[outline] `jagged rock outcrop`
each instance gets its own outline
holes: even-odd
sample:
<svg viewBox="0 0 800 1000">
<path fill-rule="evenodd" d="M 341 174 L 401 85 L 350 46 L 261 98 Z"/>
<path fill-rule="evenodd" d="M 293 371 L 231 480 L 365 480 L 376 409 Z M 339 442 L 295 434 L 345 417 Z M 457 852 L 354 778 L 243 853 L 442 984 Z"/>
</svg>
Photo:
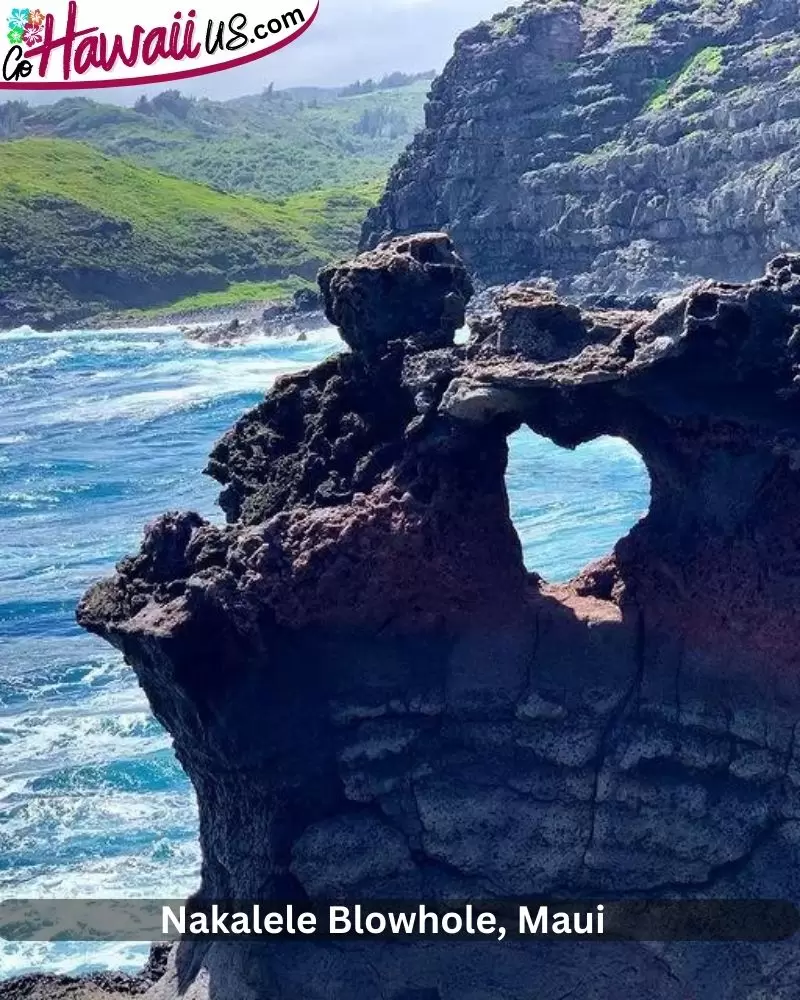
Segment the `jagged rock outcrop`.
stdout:
<svg viewBox="0 0 800 1000">
<path fill-rule="evenodd" d="M 385 235 L 442 228 L 451 233 L 475 276 L 487 285 L 549 274 L 569 295 L 660 293 L 684 286 L 690 276 L 745 280 L 757 277 L 769 256 L 800 244 L 798 200 L 800 117 L 798 86 L 800 3 L 790 0 L 531 0 L 461 35 L 452 59 L 433 85 L 426 113 L 427 124 L 394 168 L 385 195 L 364 226 L 363 246 L 372 246 Z"/>
<path fill-rule="evenodd" d="M 418 234 L 360 256 L 348 265 L 334 265 L 322 270 L 319 277 L 327 318 L 339 328 L 343 339 L 352 349 L 366 355 L 381 355 L 390 341 L 409 337 L 421 347 L 444 347 L 452 345 L 456 331 L 464 325 L 466 307 L 473 293 L 472 284 L 461 261 L 453 252 L 450 240 L 443 234 Z"/>
<path fill-rule="evenodd" d="M 138 975 L 132 975 L 120 972 L 108 973 L 96 973 L 82 976 L 34 974 L 23 976 L 11 981 L 0 981 L 0 1000 L 130 1000 L 135 997 L 140 997 L 153 987 L 165 974 L 169 952 L 169 945 L 153 945 L 147 964 Z"/>
<path fill-rule="evenodd" d="M 141 551 L 87 593 L 79 608 L 80 623 L 124 651 L 198 792 L 205 898 L 484 898 L 528 895 L 800 899 L 800 656 L 796 640 L 800 623 L 800 256 L 783 256 L 751 285 L 705 283 L 658 312 L 580 311 L 543 290 L 516 286 L 496 294 L 473 322 L 469 344 L 444 346 L 440 319 L 454 284 L 467 296 L 468 280 L 450 244 L 436 235 L 417 242 L 415 255 L 402 240 L 323 279 L 329 313 L 346 318 L 356 349 L 278 382 L 265 401 L 241 419 L 214 450 L 208 472 L 221 482 L 228 524 L 219 528 L 192 514 L 167 514 L 148 528 Z M 429 942 L 181 943 L 151 997 L 226 1000 L 467 1000 L 529 1000 L 536 997 L 786 1000 L 800 995 L 796 941 L 777 944 L 592 944 Z M 505 493 L 506 438 L 523 423 L 568 448 L 605 433 L 622 436 L 639 448 L 652 476 L 652 509 L 612 553 L 563 587 L 526 572 Z M 446 260 L 449 278 L 417 267 L 428 256 Z M 419 299 L 407 306 L 397 292 L 411 282 Z M 381 326 L 376 295 L 394 304 Z M 432 325 L 416 330 L 410 315 Z"/>
</svg>

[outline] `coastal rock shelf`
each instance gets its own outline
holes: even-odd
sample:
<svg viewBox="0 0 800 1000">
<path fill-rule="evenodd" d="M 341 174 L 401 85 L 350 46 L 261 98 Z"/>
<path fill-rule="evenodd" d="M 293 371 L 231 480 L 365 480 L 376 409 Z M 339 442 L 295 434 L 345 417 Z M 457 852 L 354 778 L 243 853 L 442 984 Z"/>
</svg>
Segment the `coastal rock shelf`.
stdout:
<svg viewBox="0 0 800 1000">
<path fill-rule="evenodd" d="M 394 167 L 385 195 L 363 228 L 363 246 L 372 246 L 386 236 L 432 228 L 448 230 L 475 276 L 487 285 L 548 274 L 570 296 L 617 294 L 629 297 L 684 287 L 690 277 L 747 280 L 759 275 L 769 255 L 800 244 L 797 203 L 800 108 L 797 89 L 800 58 L 797 0 L 531 0 L 463 33 L 442 75 L 434 82 L 426 112 L 426 125 Z"/>
<path fill-rule="evenodd" d="M 217 527 L 192 514 L 167 514 L 147 529 L 141 551 L 84 596 L 78 620 L 125 653 L 198 793 L 203 861 L 201 896 L 222 899 L 582 897 L 781 898 L 800 901 L 800 753 L 795 736 L 800 705 L 800 401 L 800 256 L 780 256 L 750 285 L 704 283 L 654 312 L 582 311 L 539 289 L 517 284 L 496 292 L 473 317 L 468 344 L 454 344 L 473 286 L 448 237 L 436 233 L 395 240 L 321 275 L 326 310 L 352 348 L 313 369 L 284 378 L 216 445 L 207 471 L 221 483 L 227 526 Z M 186 943 L 174 949 L 167 973 L 148 997 L 226 1000 L 528 1000 L 545 997 L 787 1000 L 800 992 L 796 943 L 765 944 L 339 943 Z M 525 425 L 568 449 L 607 433 L 636 446 L 653 479 L 651 511 L 609 555 L 563 587 L 526 572 L 504 485 L 508 436 Z"/>
</svg>

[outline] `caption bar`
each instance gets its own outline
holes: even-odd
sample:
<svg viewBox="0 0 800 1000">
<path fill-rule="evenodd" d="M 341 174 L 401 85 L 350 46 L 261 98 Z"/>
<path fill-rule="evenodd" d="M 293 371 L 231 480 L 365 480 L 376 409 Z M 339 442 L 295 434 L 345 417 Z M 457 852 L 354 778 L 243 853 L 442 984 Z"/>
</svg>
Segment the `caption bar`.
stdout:
<svg viewBox="0 0 800 1000">
<path fill-rule="evenodd" d="M 381 939 L 523 940 L 539 938 L 620 941 L 777 941 L 789 939 L 800 929 L 800 909 L 790 902 L 769 900 L 636 901 L 564 901 L 520 899 L 462 903 L 387 901 L 288 903 L 240 901 L 70 900 L 13 900 L 0 903 L 0 938 L 13 941 L 128 941 L 145 942 L 190 939 Z"/>
</svg>

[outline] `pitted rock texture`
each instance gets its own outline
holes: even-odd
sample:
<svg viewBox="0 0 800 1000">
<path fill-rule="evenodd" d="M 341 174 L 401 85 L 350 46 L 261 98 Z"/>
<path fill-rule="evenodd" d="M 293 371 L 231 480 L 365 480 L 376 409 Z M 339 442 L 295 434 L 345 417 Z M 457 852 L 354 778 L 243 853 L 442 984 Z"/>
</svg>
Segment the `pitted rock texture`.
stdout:
<svg viewBox="0 0 800 1000">
<path fill-rule="evenodd" d="M 395 234 L 441 227 L 451 234 L 476 278 L 487 285 L 549 274 L 572 297 L 612 293 L 631 297 L 683 288 L 691 276 L 746 280 L 757 277 L 768 257 L 800 243 L 797 196 L 800 107 L 797 89 L 800 51 L 799 0 L 532 0 L 468 31 L 457 40 L 454 56 L 432 87 L 424 128 L 394 168 L 384 197 L 363 228 L 363 247 Z"/>
<path fill-rule="evenodd" d="M 400 315 L 386 321 L 401 337 L 338 356 L 307 373 L 288 377 L 217 446 L 209 470 L 223 484 L 227 526 L 215 527 L 193 514 L 169 514 L 148 528 L 142 550 L 88 592 L 79 609 L 80 622 L 125 652 L 197 791 L 203 856 L 202 896 L 213 898 L 482 898 L 515 896 L 800 898 L 800 669 L 800 471 L 800 256 L 786 255 L 750 285 L 705 283 L 655 312 L 580 311 L 541 290 L 513 286 L 485 302 L 466 345 L 426 349 Z M 543 997 L 789 1000 L 800 995 L 796 944 L 553 945 L 537 941 L 516 945 L 358 943 L 180 944 L 151 999 L 421 1000 L 528 1000 Z M 568 448 L 606 433 L 622 436 L 639 448 L 652 476 L 652 509 L 610 555 L 561 587 L 525 571 L 505 492 L 506 438 L 523 424 Z M 403 249 L 384 250 L 386 285 L 406 280 Z M 360 292 L 345 280 L 358 265 L 343 266 L 339 295 L 353 294 L 347 315 L 359 316 Z M 428 293 L 448 295 L 431 275 Z"/>
<path fill-rule="evenodd" d="M 348 265 L 335 265 L 323 270 L 319 276 L 327 318 L 340 329 L 342 337 L 349 346 L 365 355 L 380 354 L 388 342 L 407 337 L 419 346 L 430 348 L 452 344 L 455 332 L 464 324 L 466 307 L 473 292 L 471 281 L 449 238 L 439 234 L 419 234 L 381 244 L 371 253 L 365 253 Z"/>
</svg>

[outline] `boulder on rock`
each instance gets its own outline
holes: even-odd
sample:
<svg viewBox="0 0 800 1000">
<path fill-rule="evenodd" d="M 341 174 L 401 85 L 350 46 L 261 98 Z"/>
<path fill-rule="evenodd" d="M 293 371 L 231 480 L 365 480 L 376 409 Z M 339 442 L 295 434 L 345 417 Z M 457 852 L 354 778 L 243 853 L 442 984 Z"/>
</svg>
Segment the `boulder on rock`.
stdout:
<svg viewBox="0 0 800 1000">
<path fill-rule="evenodd" d="M 424 349 L 452 345 L 455 333 L 465 322 L 466 307 L 473 293 L 471 280 L 449 237 L 442 233 L 428 233 L 389 241 L 349 262 L 328 267 L 320 273 L 319 280 L 328 320 L 340 328 L 343 339 L 354 350 L 366 355 L 379 355 L 386 344 L 394 340 L 407 340 Z"/>
</svg>

